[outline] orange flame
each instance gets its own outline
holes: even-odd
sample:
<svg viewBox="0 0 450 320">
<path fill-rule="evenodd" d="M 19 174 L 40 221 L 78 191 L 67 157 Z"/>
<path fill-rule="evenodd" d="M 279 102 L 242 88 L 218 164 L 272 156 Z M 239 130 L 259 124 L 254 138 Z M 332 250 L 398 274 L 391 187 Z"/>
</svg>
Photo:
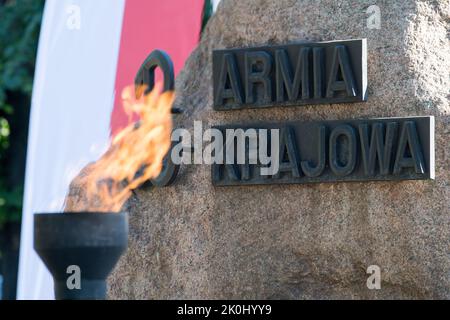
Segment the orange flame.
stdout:
<svg viewBox="0 0 450 320">
<path fill-rule="evenodd" d="M 135 88 L 131 86 L 124 89 L 122 93 L 123 106 L 125 111 L 130 118 L 136 113 L 141 120 L 128 126 L 115 136 L 108 151 L 96 162 L 87 166 L 72 182 L 65 205 L 65 211 L 118 212 L 130 196 L 132 191 L 146 181 L 159 175 L 162 169 L 163 160 L 171 145 L 170 137 L 172 130 L 171 108 L 174 100 L 174 92 L 162 92 L 159 83 L 149 94 L 143 95 L 145 88 L 141 87 Z"/>
</svg>

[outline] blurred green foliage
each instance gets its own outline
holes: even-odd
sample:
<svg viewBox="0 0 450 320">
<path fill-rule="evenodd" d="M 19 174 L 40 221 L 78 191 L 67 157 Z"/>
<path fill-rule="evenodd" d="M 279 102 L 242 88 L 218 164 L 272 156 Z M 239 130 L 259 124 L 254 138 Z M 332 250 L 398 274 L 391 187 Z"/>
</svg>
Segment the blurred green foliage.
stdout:
<svg viewBox="0 0 450 320">
<path fill-rule="evenodd" d="M 205 28 L 207 23 L 213 14 L 213 5 L 211 0 L 205 0 L 203 11 L 202 24 L 201 29 L 202 33 L 204 29 Z"/>
<path fill-rule="evenodd" d="M 16 163 L 20 166 L 24 159 L 18 159 L 12 146 L 16 141 L 25 145 L 24 139 L 13 139 L 23 135 L 27 131 L 28 120 L 23 121 L 24 115 L 19 119 L 18 114 L 29 115 L 20 108 L 29 109 L 29 104 L 32 88 L 36 53 L 39 35 L 42 13 L 44 5 L 44 0 L 0 0 L 0 228 L 6 221 L 19 221 L 21 214 L 23 186 L 23 179 L 17 179 L 17 175 L 12 177 L 13 167 Z M 25 158 L 21 154 L 18 158 Z M 14 121 L 20 122 L 15 125 Z"/>
</svg>

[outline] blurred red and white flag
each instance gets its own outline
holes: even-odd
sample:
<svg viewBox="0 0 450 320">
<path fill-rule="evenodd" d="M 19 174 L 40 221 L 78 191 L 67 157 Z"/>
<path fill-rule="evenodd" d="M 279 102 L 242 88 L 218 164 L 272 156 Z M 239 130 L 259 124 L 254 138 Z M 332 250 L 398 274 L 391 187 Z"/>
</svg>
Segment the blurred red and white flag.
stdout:
<svg viewBox="0 0 450 320">
<path fill-rule="evenodd" d="M 61 211 L 69 183 L 86 164 L 97 159 L 109 144 L 111 134 L 127 124 L 127 119 L 120 109 L 120 93 L 124 87 L 133 83 L 136 72 L 149 53 L 155 49 L 161 49 L 167 52 L 173 60 L 176 74 L 182 69 L 185 61 L 199 41 L 204 0 L 47 0 L 41 30 L 31 109 L 21 242 L 17 299 L 53 299 L 53 282 L 46 268 L 33 249 L 33 214 L 37 212 L 56 212 Z"/>
</svg>

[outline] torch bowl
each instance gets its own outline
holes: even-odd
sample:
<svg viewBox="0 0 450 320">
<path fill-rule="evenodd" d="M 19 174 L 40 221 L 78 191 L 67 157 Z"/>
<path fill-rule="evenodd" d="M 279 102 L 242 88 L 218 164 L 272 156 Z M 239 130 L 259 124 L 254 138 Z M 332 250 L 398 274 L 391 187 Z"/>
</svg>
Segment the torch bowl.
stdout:
<svg viewBox="0 0 450 320">
<path fill-rule="evenodd" d="M 128 217 L 126 213 L 110 213 L 80 212 L 66 213 L 42 213 L 34 215 L 34 248 L 49 270 L 53 277 L 54 282 L 55 298 L 61 300 L 106 299 L 106 279 L 127 247 L 128 237 Z"/>
</svg>

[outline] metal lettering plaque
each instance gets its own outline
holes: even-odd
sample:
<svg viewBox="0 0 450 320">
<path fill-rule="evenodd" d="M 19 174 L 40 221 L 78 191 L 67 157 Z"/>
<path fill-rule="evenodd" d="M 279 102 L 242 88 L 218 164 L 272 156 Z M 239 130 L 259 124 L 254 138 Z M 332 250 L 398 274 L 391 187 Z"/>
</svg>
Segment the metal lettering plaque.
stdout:
<svg viewBox="0 0 450 320">
<path fill-rule="evenodd" d="M 261 175 L 262 164 L 212 164 L 212 181 L 215 186 L 240 185 L 302 183 L 348 181 L 393 180 L 410 180 L 433 179 L 435 174 L 434 153 L 434 117 L 429 116 L 421 117 L 393 118 L 383 118 L 363 120 L 351 120 L 273 123 L 238 126 L 216 126 L 226 136 L 226 129 L 257 129 L 279 129 L 279 171 L 273 175 Z M 268 145 L 265 150 L 271 150 Z M 237 143 L 233 141 L 235 149 Z M 267 144 L 271 143 L 269 138 Z"/>
<path fill-rule="evenodd" d="M 367 100 L 367 50 L 366 39 L 310 43 L 301 43 L 284 45 L 218 50 L 213 50 L 213 72 L 214 110 L 222 110 L 284 106 L 357 102 Z"/>
</svg>

